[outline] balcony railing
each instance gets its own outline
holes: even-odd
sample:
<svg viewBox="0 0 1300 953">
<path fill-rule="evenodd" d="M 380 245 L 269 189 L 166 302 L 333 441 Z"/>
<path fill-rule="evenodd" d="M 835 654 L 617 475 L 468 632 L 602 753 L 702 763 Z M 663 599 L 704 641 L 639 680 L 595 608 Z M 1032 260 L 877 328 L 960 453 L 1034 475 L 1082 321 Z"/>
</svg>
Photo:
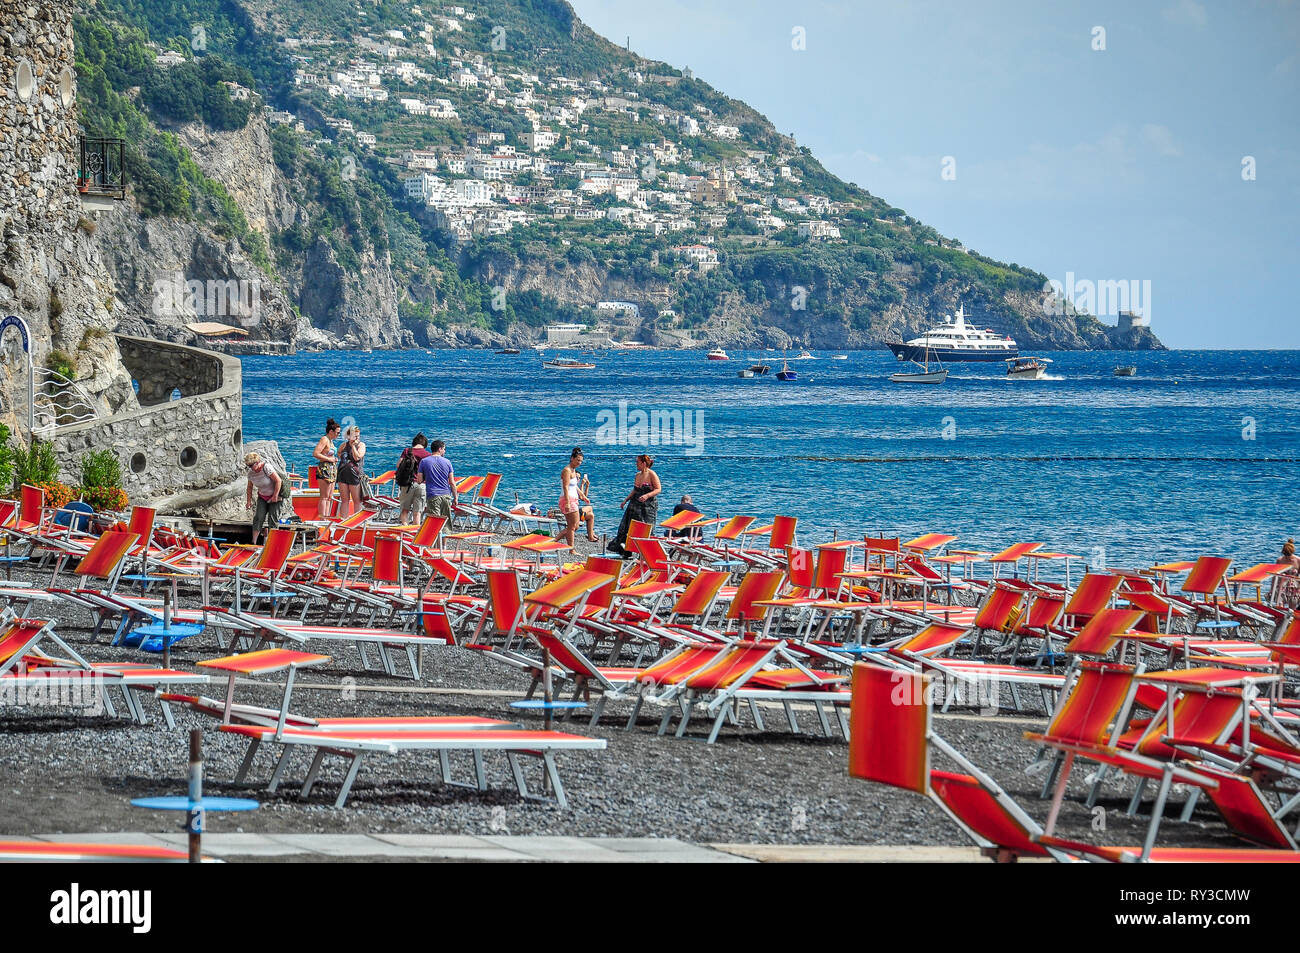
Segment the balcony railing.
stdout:
<svg viewBox="0 0 1300 953">
<path fill-rule="evenodd" d="M 78 191 L 84 194 L 124 200 L 126 183 L 124 157 L 124 139 L 103 139 L 82 137 L 80 141 L 80 158 L 77 182 Z"/>
</svg>

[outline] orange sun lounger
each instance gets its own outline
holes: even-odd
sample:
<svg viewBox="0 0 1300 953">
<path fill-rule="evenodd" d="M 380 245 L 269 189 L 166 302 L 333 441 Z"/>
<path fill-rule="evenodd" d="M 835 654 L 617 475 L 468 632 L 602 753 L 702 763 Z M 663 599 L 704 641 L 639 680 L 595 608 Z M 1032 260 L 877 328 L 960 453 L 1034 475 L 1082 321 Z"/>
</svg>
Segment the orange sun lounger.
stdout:
<svg viewBox="0 0 1300 953">
<path fill-rule="evenodd" d="M 1023 857 L 1049 858 L 1066 862 L 1078 859 L 1112 862 L 1300 862 L 1300 851 L 1214 848 L 1100 847 L 1049 836 L 998 784 L 936 734 L 932 729 L 929 677 L 861 663 L 854 667 L 848 768 L 851 776 L 921 794 L 936 803 L 980 849 L 985 856 L 1004 862 Z M 956 763 L 961 772 L 934 770 L 931 766 L 932 747 Z"/>
</svg>

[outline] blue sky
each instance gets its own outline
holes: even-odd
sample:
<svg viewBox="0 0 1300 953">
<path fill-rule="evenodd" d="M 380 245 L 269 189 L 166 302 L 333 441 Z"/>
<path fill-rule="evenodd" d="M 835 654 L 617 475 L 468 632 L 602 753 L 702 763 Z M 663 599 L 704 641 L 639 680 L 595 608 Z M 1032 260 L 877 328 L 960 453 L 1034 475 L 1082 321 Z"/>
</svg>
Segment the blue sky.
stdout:
<svg viewBox="0 0 1300 953">
<path fill-rule="evenodd" d="M 752 106 L 812 151 L 829 169 L 986 255 L 1031 266 L 1053 279 L 1151 281 L 1150 326 L 1169 347 L 1300 347 L 1300 311 L 1294 290 L 1300 275 L 1300 7 L 1298 0 L 1129 0 L 1125 2 L 938 0 L 784 2 L 780 0 L 571 0 L 590 27 L 621 45 L 630 33 L 633 52 L 678 66 Z M 945 156 L 955 159 L 955 179 L 940 177 Z M 806 49 L 792 49 L 793 28 L 803 27 Z M 1255 179 L 1243 179 L 1243 159 L 1253 156 Z"/>
</svg>

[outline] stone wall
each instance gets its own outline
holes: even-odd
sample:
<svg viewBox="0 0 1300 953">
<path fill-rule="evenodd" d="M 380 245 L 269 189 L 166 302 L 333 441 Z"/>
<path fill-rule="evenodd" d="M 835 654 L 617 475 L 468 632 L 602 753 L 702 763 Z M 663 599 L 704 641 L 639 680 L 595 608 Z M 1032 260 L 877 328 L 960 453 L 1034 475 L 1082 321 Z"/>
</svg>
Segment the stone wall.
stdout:
<svg viewBox="0 0 1300 953">
<path fill-rule="evenodd" d="M 75 482 L 82 455 L 91 450 L 112 449 L 121 461 L 125 489 L 133 502 L 156 501 L 179 490 L 219 486 L 242 474 L 242 426 L 241 367 L 238 359 L 202 349 L 118 334 L 117 343 L 127 369 L 138 384 L 141 407 L 84 424 L 62 427 L 52 439 L 66 480 Z M 175 389 L 181 391 L 179 399 L 169 399 Z"/>
<path fill-rule="evenodd" d="M 112 344 L 114 285 L 93 244 L 94 214 L 85 207 L 76 186 L 79 157 L 72 21 L 74 10 L 85 10 L 69 0 L 0 0 L 0 314 L 24 317 L 31 330 L 31 347 L 36 366 L 50 366 L 52 350 L 58 364 L 71 363 L 78 384 L 90 395 L 100 413 L 111 413 L 135 406 L 129 378 Z M 26 403 L 27 374 L 23 362 L 0 362 L 0 418 L 25 434 L 26 416 L 14 412 Z"/>
<path fill-rule="evenodd" d="M 119 334 L 117 340 L 123 362 L 137 386 L 137 398 L 142 408 L 171 401 L 173 391 L 179 389 L 182 397 L 205 395 L 219 390 L 232 372 L 239 381 L 240 367 L 238 360 L 229 360 L 233 371 L 227 367 L 222 356 L 216 352 L 178 345 L 172 345 L 152 339 L 131 337 Z"/>
</svg>

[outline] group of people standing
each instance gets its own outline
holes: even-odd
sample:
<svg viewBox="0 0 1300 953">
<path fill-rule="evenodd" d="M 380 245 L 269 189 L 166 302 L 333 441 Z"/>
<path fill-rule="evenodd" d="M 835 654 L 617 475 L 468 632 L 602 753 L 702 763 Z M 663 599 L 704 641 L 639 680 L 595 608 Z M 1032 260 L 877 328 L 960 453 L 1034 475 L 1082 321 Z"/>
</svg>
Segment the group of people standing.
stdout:
<svg viewBox="0 0 1300 953">
<path fill-rule="evenodd" d="M 313 448 L 312 457 L 316 464 L 319 493 L 318 511 L 321 518 L 346 518 L 363 509 L 370 496 L 368 479 L 365 472 L 366 445 L 362 439 L 360 426 L 352 425 L 343 430 L 334 418 L 326 420 L 324 433 Z M 400 456 L 396 469 L 401 522 L 414 522 L 426 508 L 429 514 L 449 517 L 457 497 L 453 465 L 445 456 L 445 442 L 439 439 L 430 443 L 423 433 L 418 433 Z M 335 507 L 335 489 L 338 493 L 338 507 Z M 342 434 L 342 443 L 335 446 Z"/>
<path fill-rule="evenodd" d="M 311 453 L 317 469 L 320 518 L 345 518 L 362 509 L 370 494 L 365 469 L 366 449 L 359 426 L 352 425 L 344 429 L 331 417 Z M 395 481 L 399 490 L 400 523 L 416 523 L 422 514 L 449 518 L 458 499 L 454 466 L 447 458 L 445 440 L 430 441 L 419 432 L 402 452 L 395 468 Z M 572 547 L 579 525 L 585 523 L 586 540 L 597 541 L 589 477 L 580 471 L 584 458 L 582 447 L 574 447 L 560 475 L 559 513 L 565 522 L 562 537 Z M 631 487 L 621 503 L 623 513 L 619 529 L 608 550 L 628 557 L 625 546 L 632 521 L 656 524 L 662 486 L 651 455 L 641 454 L 636 457 L 636 470 Z M 257 498 L 252 531 L 256 542 L 264 523 L 273 527 L 278 521 L 280 502 L 289 495 L 286 479 L 256 453 L 246 455 L 247 478 L 246 507 L 254 510 L 254 494 Z M 688 496 L 673 510 L 694 509 Z"/>
<path fill-rule="evenodd" d="M 332 417 L 326 421 L 325 432 L 317 442 L 312 455 L 316 462 L 320 499 L 319 511 L 321 518 L 336 516 L 344 518 L 361 509 L 364 501 L 362 485 L 365 478 L 363 464 L 367 447 L 361 439 L 361 429 L 355 425 L 349 426 L 343 434 L 343 444 L 336 449 L 335 441 L 339 439 L 341 427 Z M 339 496 L 338 513 L 334 507 L 334 491 L 337 486 Z"/>
<path fill-rule="evenodd" d="M 654 459 L 646 453 L 636 457 L 637 471 L 631 488 L 621 503 L 623 514 L 617 534 L 608 547 L 610 551 L 626 556 L 630 554 L 625 547 L 631 523 L 635 520 L 654 525 L 657 517 L 658 498 L 663 489 L 658 475 L 654 470 Z M 585 523 L 587 541 L 599 540 L 594 531 L 594 509 L 589 497 L 590 479 L 578 471 L 584 459 L 582 448 L 576 446 L 571 452 L 569 463 L 561 470 L 560 483 L 559 513 L 565 518 L 564 540 L 572 547 L 579 523 Z"/>
</svg>

